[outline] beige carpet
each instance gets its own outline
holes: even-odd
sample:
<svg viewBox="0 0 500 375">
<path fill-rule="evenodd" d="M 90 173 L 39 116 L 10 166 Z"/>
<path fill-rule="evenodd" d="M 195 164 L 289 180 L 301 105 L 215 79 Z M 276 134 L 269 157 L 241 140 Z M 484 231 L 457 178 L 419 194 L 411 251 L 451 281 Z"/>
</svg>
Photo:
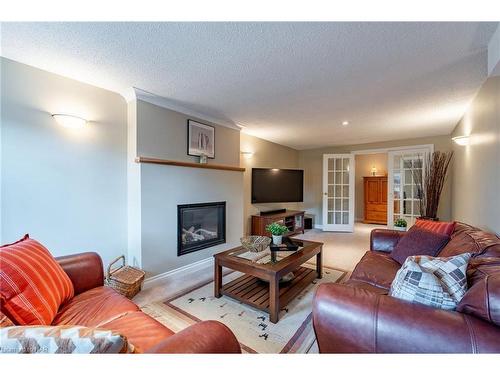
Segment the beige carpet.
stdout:
<svg viewBox="0 0 500 375">
<path fill-rule="evenodd" d="M 339 282 L 344 278 L 346 272 L 324 266 L 324 274 L 322 280 L 316 279 L 286 306 L 282 307 L 279 323 L 274 324 L 270 322 L 268 314 L 225 296 L 218 299 L 213 296 L 213 281 L 199 285 L 168 300 L 151 303 L 141 307 L 143 311 L 151 316 L 175 332 L 179 331 L 198 321 L 209 320 L 217 320 L 227 325 L 234 333 L 238 339 L 244 352 L 253 353 L 307 353 L 315 341 L 312 325 L 312 302 L 315 291 L 318 285 L 328 282 Z M 223 282 L 226 283 L 242 274 L 234 272 L 224 277 Z"/>
</svg>

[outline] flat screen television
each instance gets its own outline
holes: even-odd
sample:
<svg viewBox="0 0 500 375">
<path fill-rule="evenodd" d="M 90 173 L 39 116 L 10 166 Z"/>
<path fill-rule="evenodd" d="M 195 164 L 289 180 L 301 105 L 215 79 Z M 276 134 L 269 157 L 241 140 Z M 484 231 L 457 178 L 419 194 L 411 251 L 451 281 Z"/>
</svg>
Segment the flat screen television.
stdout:
<svg viewBox="0 0 500 375">
<path fill-rule="evenodd" d="M 251 203 L 258 203 L 291 202 L 303 202 L 303 170 L 281 169 L 252 168 L 252 180 Z"/>
</svg>

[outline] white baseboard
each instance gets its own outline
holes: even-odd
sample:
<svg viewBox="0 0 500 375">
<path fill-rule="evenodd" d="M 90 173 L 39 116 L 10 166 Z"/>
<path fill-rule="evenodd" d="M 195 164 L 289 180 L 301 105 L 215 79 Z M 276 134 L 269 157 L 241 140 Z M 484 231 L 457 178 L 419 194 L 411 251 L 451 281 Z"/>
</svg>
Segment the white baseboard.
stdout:
<svg viewBox="0 0 500 375">
<path fill-rule="evenodd" d="M 323 225 L 321 224 L 315 224 L 314 227 L 316 229 L 318 229 L 322 230 L 323 229 Z"/>
<path fill-rule="evenodd" d="M 191 264 L 160 274 L 145 279 L 142 288 L 143 290 L 151 288 L 160 284 L 170 277 L 174 276 L 182 272 L 189 271 L 195 271 L 204 268 L 213 264 L 213 257 L 209 257 Z"/>
</svg>

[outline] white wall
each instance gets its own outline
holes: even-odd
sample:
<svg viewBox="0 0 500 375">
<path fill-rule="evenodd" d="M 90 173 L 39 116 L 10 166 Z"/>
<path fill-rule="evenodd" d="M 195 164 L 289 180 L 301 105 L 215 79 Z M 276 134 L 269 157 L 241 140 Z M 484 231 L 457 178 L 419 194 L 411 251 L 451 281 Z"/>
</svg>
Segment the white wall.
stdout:
<svg viewBox="0 0 500 375">
<path fill-rule="evenodd" d="M 452 212 L 453 219 L 468 223 L 496 233 L 500 235 L 500 200 L 499 196 L 500 190 L 500 77 L 490 77 L 483 85 L 464 116 L 453 132 L 452 136 L 470 135 L 470 144 L 466 146 L 452 145 L 456 156 L 453 165 Z"/>
<path fill-rule="evenodd" d="M 8 243 L 16 240 L 26 233 L 43 243 L 56 256 L 85 251 L 98 251 L 106 263 L 118 255 L 126 253 L 127 246 L 126 163 L 126 103 L 120 95 L 2 58 L 1 63 L 1 89 L 2 93 L 1 112 L 1 157 L 2 161 L 1 176 L 1 243 Z M 82 116 L 92 121 L 85 129 L 75 130 L 63 128 L 54 121 L 50 114 L 64 112 Z"/>
</svg>

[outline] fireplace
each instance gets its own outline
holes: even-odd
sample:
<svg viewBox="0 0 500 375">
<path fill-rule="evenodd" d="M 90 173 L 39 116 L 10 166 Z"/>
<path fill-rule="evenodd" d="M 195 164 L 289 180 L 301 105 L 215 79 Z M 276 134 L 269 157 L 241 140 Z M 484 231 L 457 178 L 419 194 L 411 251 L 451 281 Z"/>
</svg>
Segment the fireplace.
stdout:
<svg viewBox="0 0 500 375">
<path fill-rule="evenodd" d="M 178 256 L 184 255 L 193 252 L 227 242 L 226 241 L 226 227 L 225 222 L 226 202 L 212 202 L 210 203 L 205 203 L 178 205 Z"/>
</svg>

